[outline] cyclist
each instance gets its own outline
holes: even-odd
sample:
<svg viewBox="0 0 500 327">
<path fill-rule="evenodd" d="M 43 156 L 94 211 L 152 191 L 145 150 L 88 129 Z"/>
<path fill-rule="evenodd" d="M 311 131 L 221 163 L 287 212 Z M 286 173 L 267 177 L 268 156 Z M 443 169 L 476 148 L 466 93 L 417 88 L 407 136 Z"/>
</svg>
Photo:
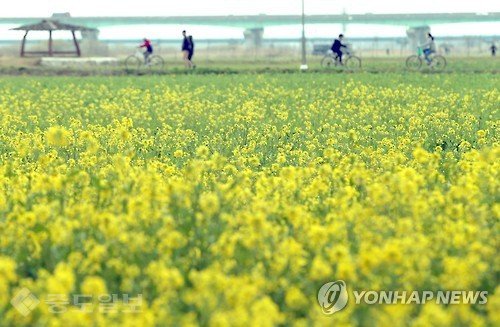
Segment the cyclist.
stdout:
<svg viewBox="0 0 500 327">
<path fill-rule="evenodd" d="M 344 36 L 343 34 L 339 34 L 338 38 L 334 40 L 331 49 L 336 55 L 337 53 L 337 57 L 341 65 L 342 65 L 342 48 L 347 48 L 347 46 L 346 45 L 342 43 Z"/>
<path fill-rule="evenodd" d="M 419 46 L 423 48 L 423 52 L 425 57 L 426 62 L 427 60 L 427 65 L 430 65 L 431 63 L 430 55 L 436 52 L 436 48 L 434 40 L 434 37 L 430 34 L 432 33 L 428 33 L 427 38 L 427 42 Z"/>
<path fill-rule="evenodd" d="M 144 43 L 138 47 L 141 48 L 146 48 L 146 50 L 144 53 L 144 62 L 146 65 L 149 61 L 149 58 L 153 52 L 153 48 L 150 42 L 147 38 L 145 38 L 143 39 Z"/>
</svg>

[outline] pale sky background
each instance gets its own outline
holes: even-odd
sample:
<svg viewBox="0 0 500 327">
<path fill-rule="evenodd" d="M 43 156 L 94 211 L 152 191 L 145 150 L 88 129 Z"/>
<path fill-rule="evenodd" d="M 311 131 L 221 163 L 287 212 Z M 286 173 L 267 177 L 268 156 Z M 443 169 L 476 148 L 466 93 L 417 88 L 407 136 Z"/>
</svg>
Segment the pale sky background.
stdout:
<svg viewBox="0 0 500 327">
<path fill-rule="evenodd" d="M 301 0 L 191 0 L 187 1 L 157 0 L 134 1 L 76 0 L 0 0 L 0 3 L 4 3 L 0 12 L 0 17 L 48 17 L 55 13 L 69 12 L 73 16 L 179 16 L 212 15 L 301 14 Z M 500 12 L 500 0 L 490 0 L 459 1 L 455 0 L 415 0 L 409 1 L 377 0 L 305 0 L 305 14 L 340 14 L 344 10 L 349 14 L 378 13 L 428 13 L 473 12 L 479 13 Z M 114 27 L 100 28 L 100 39 L 117 38 L 141 38 L 146 36 L 150 38 L 179 38 L 179 31 L 185 29 L 198 38 L 242 38 L 242 28 L 227 28 L 204 26 L 158 26 L 150 25 L 148 26 Z M 500 35 L 500 22 L 492 23 L 440 25 L 431 26 L 431 31 L 437 35 Z M 348 25 L 345 36 L 405 36 L 406 26 L 390 26 Z M 333 24 L 329 25 L 306 25 L 306 35 L 312 37 L 330 37 L 342 32 L 340 25 Z M 296 38 L 300 36 L 300 26 L 266 27 L 264 37 L 281 37 Z M 18 39 L 21 32 L 7 30 L 17 26 L 7 25 L 0 25 L 0 39 Z"/>
</svg>

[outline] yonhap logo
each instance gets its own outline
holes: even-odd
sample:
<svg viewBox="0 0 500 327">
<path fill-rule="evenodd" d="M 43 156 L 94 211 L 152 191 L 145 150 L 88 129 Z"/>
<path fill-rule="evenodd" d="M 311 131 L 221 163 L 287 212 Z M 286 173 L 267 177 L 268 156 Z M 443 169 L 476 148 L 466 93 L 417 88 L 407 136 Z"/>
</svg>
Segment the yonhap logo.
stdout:
<svg viewBox="0 0 500 327">
<path fill-rule="evenodd" d="M 333 282 L 329 282 L 325 284 L 319 289 L 317 298 L 320 305 L 324 314 L 329 315 L 341 310 L 346 306 L 348 299 L 348 295 L 345 281 L 339 280 Z"/>
<path fill-rule="evenodd" d="M 30 290 L 26 288 L 22 288 L 11 300 L 11 304 L 25 317 L 31 313 L 36 307 L 40 302 L 36 296 L 32 294 Z"/>
</svg>

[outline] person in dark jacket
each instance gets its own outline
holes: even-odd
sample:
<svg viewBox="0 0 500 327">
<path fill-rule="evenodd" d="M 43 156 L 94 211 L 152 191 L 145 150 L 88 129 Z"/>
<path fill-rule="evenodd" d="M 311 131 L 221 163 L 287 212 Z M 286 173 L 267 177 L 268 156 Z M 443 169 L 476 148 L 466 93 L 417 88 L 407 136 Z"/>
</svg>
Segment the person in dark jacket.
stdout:
<svg viewBox="0 0 500 327">
<path fill-rule="evenodd" d="M 192 35 L 189 35 L 188 38 L 189 45 L 188 54 L 187 58 L 189 62 L 191 68 L 196 68 L 196 65 L 192 62 L 192 58 L 194 54 L 194 44 Z"/>
<path fill-rule="evenodd" d="M 188 60 L 190 48 L 189 40 L 186 34 L 186 32 L 184 29 L 182 32 L 183 37 L 182 48 L 183 59 L 186 67 L 189 68 L 191 67 L 190 62 L 189 58 Z"/>
<path fill-rule="evenodd" d="M 342 64 L 342 48 L 347 48 L 347 46 L 346 45 L 342 43 L 344 36 L 343 34 L 339 34 L 338 38 L 334 40 L 331 49 L 337 56 L 340 63 Z"/>
</svg>

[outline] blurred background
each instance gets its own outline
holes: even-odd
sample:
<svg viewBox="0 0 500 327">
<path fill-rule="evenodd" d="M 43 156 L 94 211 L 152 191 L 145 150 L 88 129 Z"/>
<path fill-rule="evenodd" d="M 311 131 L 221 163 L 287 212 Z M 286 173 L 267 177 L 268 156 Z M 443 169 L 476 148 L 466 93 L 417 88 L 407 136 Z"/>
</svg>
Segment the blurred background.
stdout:
<svg viewBox="0 0 500 327">
<path fill-rule="evenodd" d="M 146 2 L 130 1 L 116 2 L 112 5 L 96 0 L 26 0 L 11 2 L 0 13 L 0 57 L 19 57 L 21 41 L 25 32 L 11 29 L 27 24 L 34 24 L 44 19 L 54 19 L 61 22 L 97 29 L 90 32 L 76 32 L 83 56 L 123 57 L 132 53 L 145 36 L 151 40 L 157 53 L 168 59 L 177 60 L 181 55 L 182 30 L 193 36 L 195 44 L 195 57 L 208 60 L 212 58 L 301 58 L 302 12 L 305 19 L 304 31 L 307 56 L 321 56 L 329 49 L 334 38 L 342 32 L 345 36 L 344 42 L 350 45 L 357 54 L 364 57 L 379 57 L 406 56 L 415 52 L 416 46 L 425 40 L 426 33 L 431 32 L 435 37 L 439 53 L 454 56 L 491 56 L 491 46 L 499 44 L 500 18 L 500 2 L 479 0 L 468 2 L 425 0 L 395 3 L 387 0 L 374 1 L 364 0 L 353 1 L 321 0 L 234 0 L 190 1 L 186 3 L 151 0 Z M 26 40 L 26 48 L 32 50 L 47 49 L 47 31 L 31 31 Z M 54 48 L 65 50 L 74 47 L 71 34 L 66 31 L 54 31 L 53 36 Z"/>
</svg>

